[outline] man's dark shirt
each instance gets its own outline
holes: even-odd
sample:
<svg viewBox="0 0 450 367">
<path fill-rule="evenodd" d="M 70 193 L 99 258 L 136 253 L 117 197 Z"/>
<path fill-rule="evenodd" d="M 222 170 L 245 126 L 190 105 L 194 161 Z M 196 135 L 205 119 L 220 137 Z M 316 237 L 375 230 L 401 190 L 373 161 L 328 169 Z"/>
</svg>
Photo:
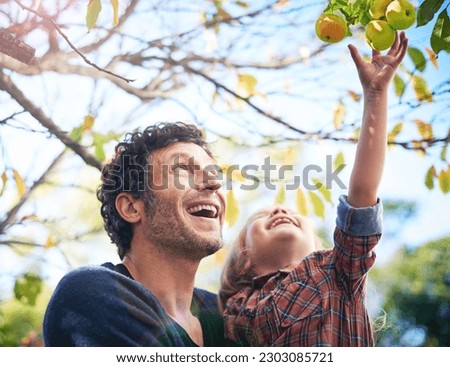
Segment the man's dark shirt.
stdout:
<svg viewBox="0 0 450 367">
<path fill-rule="evenodd" d="M 100 266 L 92 266 L 80 268 L 69 273 L 60 281 L 49 303 L 44 320 L 43 329 L 45 346 L 160 346 L 182 347 L 197 346 L 182 327 L 169 317 L 155 296 L 141 284 L 133 279 L 125 266 L 107 263 Z M 223 319 L 217 308 L 217 296 L 207 291 L 195 288 L 191 310 L 199 319 L 202 327 L 205 346 L 225 346 L 223 327 Z"/>
</svg>

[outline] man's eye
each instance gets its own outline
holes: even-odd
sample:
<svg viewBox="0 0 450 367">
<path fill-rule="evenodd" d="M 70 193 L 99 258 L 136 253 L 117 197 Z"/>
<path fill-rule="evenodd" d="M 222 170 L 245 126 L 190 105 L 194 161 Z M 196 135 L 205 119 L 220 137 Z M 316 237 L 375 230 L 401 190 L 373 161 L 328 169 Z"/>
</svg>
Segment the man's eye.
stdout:
<svg viewBox="0 0 450 367">
<path fill-rule="evenodd" d="M 180 171 L 187 170 L 185 171 L 189 170 L 189 166 L 185 164 L 177 164 L 173 166 L 173 171 Z"/>
</svg>

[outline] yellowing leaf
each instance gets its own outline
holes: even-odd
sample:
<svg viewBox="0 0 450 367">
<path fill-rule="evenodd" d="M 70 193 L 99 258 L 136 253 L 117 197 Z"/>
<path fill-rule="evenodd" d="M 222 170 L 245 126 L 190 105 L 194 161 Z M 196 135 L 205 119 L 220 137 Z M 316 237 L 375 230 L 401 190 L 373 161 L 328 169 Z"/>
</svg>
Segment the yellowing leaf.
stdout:
<svg viewBox="0 0 450 367">
<path fill-rule="evenodd" d="M 283 204 L 285 201 L 286 197 L 285 186 L 282 184 L 280 184 L 278 191 L 275 198 L 275 203 L 279 204 Z"/>
<path fill-rule="evenodd" d="M 348 90 L 347 92 L 352 99 L 356 102 L 359 102 L 361 99 L 361 94 L 359 94 L 351 90 Z"/>
<path fill-rule="evenodd" d="M 360 131 L 361 129 L 362 128 L 358 127 L 354 130 L 352 138 L 356 141 L 359 139 Z"/>
<path fill-rule="evenodd" d="M 238 74 L 238 89 L 244 97 L 248 97 L 254 95 L 256 91 L 257 79 L 253 76 L 249 74 Z"/>
<path fill-rule="evenodd" d="M 433 130 L 431 124 L 429 124 L 419 119 L 414 120 L 414 121 L 416 124 L 418 130 L 423 139 L 427 140 L 428 139 L 432 139 L 433 137 Z"/>
<path fill-rule="evenodd" d="M 301 215 L 305 216 L 308 214 L 308 210 L 306 196 L 303 191 L 299 188 L 296 191 L 296 204 L 297 210 Z"/>
<path fill-rule="evenodd" d="M 297 156 L 298 148 L 291 146 L 289 147 L 280 149 L 280 148 L 271 149 L 269 153 L 270 157 L 276 163 L 274 164 L 290 165 L 294 165 L 297 159 Z"/>
<path fill-rule="evenodd" d="M 222 248 L 214 254 L 214 259 L 217 264 L 223 264 L 228 256 L 229 251 L 229 247 L 226 246 Z"/>
<path fill-rule="evenodd" d="M 113 26 L 116 26 L 119 22 L 119 18 L 118 14 L 119 10 L 119 4 L 118 0 L 110 0 L 111 6 L 112 4 L 113 12 Z"/>
<path fill-rule="evenodd" d="M 102 0 L 89 0 L 89 2 L 87 6 L 86 19 L 86 23 L 88 31 L 90 31 L 95 25 L 97 21 L 100 12 L 102 8 L 101 1 Z"/>
<path fill-rule="evenodd" d="M 333 123 L 336 130 L 338 130 L 341 128 L 342 124 L 345 114 L 345 107 L 341 100 L 335 108 L 333 112 Z"/>
<path fill-rule="evenodd" d="M 224 176 L 227 180 L 228 181 L 230 180 L 236 182 L 246 182 L 246 180 L 242 175 L 240 170 L 239 170 L 237 165 L 223 164 L 220 167 Z"/>
<path fill-rule="evenodd" d="M 274 8 L 281 8 L 288 4 L 291 1 L 289 0 L 278 0 L 276 4 L 275 3 Z"/>
<path fill-rule="evenodd" d="M 432 102 L 433 101 L 433 97 L 431 92 L 426 81 L 421 77 L 416 75 L 412 77 L 412 83 L 416 96 L 416 98 L 420 101 Z"/>
<path fill-rule="evenodd" d="M 228 225 L 229 227 L 233 226 L 236 222 L 239 216 L 239 207 L 238 202 L 236 199 L 232 190 L 227 191 L 226 200 L 226 204 L 225 221 Z"/>
<path fill-rule="evenodd" d="M 332 204 L 331 193 L 329 189 L 323 183 L 323 182 L 318 179 L 313 179 L 313 181 L 316 186 L 318 190 L 324 198 L 325 200 L 331 204 Z"/>
<path fill-rule="evenodd" d="M 293 148 L 294 147 L 290 147 L 286 149 L 284 157 L 284 165 L 293 165 L 295 162 L 297 158 L 297 149 Z"/>
<path fill-rule="evenodd" d="M 342 152 L 339 152 L 335 158 L 333 164 L 333 168 L 336 169 L 345 164 L 344 156 Z"/>
<path fill-rule="evenodd" d="M 439 185 L 442 192 L 446 194 L 446 193 L 450 192 L 450 164 L 448 168 L 446 171 L 444 170 L 441 171 L 438 177 Z"/>
<path fill-rule="evenodd" d="M 95 117 L 93 117 L 93 116 L 89 114 L 85 116 L 82 126 L 82 131 L 85 132 L 90 132 L 95 122 Z"/>
<path fill-rule="evenodd" d="M 37 222 L 39 221 L 39 217 L 35 214 L 29 214 L 31 215 L 26 215 L 21 218 L 20 221 L 20 222 L 27 221 L 32 221 Z"/>
<path fill-rule="evenodd" d="M 323 219 L 324 219 L 325 215 L 325 207 L 323 202 L 318 195 L 311 191 L 308 192 L 311 203 L 313 207 L 313 211 L 315 215 Z"/>
<path fill-rule="evenodd" d="M 7 176 L 6 172 L 3 172 L 1 176 L 2 182 L 2 187 L 0 191 L 0 196 L 2 196 L 6 187 L 7 177 Z"/>
<path fill-rule="evenodd" d="M 434 166 L 431 166 L 427 172 L 426 174 L 425 181 L 425 185 L 428 189 L 432 190 L 434 187 L 434 178 L 436 175 L 436 171 Z"/>
<path fill-rule="evenodd" d="M 425 48 L 426 51 L 429 57 L 429 59 L 433 66 L 437 69 L 439 68 L 437 59 L 437 55 L 431 49 L 427 48 Z"/>
<path fill-rule="evenodd" d="M 415 150 L 417 154 L 421 157 L 423 157 L 425 154 L 425 149 L 421 141 L 413 141 L 412 144 L 412 146 Z"/>
<path fill-rule="evenodd" d="M 26 190 L 26 185 L 23 179 L 17 170 L 13 169 L 13 173 L 14 179 L 16 183 L 18 193 L 19 197 L 21 197 L 26 194 L 27 188 Z"/>
<path fill-rule="evenodd" d="M 49 235 L 44 245 L 44 248 L 47 249 L 51 248 L 55 246 L 56 246 L 57 242 L 56 241 L 53 237 L 52 235 Z"/>
</svg>

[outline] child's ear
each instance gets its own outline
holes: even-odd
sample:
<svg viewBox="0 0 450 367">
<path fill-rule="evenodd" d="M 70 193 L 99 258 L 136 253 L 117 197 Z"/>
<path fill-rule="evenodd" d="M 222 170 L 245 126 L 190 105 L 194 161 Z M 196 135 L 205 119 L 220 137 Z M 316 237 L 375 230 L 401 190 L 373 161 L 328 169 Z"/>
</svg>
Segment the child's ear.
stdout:
<svg viewBox="0 0 450 367">
<path fill-rule="evenodd" d="M 121 192 L 123 193 L 118 194 L 116 198 L 115 203 L 116 209 L 121 217 L 126 221 L 130 223 L 136 223 L 140 221 L 145 214 L 144 205 L 143 200 L 135 198 L 129 193 Z"/>
</svg>

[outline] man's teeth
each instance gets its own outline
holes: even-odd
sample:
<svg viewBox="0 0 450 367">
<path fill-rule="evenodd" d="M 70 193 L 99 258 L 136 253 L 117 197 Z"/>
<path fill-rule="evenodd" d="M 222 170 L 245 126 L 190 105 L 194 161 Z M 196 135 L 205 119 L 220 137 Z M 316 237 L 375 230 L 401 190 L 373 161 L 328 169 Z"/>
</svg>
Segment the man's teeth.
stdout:
<svg viewBox="0 0 450 367">
<path fill-rule="evenodd" d="M 271 224 L 270 229 L 271 229 L 280 224 L 286 223 L 287 224 L 291 224 L 295 225 L 295 224 L 291 219 L 287 218 L 278 218 Z"/>
<path fill-rule="evenodd" d="M 186 211 L 190 214 L 196 213 L 202 211 L 202 210 L 206 210 L 211 212 L 213 213 L 212 217 L 216 217 L 217 213 L 217 209 L 212 205 L 197 205 L 197 206 L 190 208 Z"/>
</svg>

